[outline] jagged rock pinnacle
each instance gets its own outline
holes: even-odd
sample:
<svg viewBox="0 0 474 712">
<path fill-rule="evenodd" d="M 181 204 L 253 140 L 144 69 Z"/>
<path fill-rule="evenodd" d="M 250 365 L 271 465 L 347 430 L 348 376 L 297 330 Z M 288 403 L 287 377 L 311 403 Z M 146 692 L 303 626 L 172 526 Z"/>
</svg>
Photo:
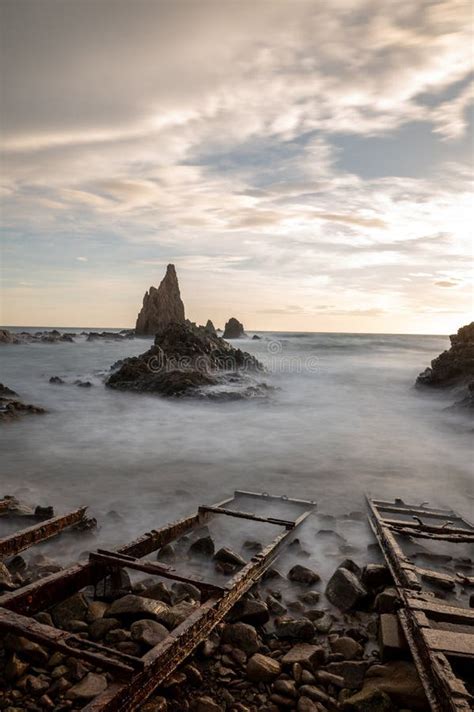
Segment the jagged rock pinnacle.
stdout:
<svg viewBox="0 0 474 712">
<path fill-rule="evenodd" d="M 136 335 L 153 335 L 160 331 L 169 324 L 174 322 L 181 323 L 185 321 L 185 311 L 183 302 L 181 299 L 178 280 L 175 268 L 172 263 L 167 266 L 166 274 L 158 288 L 151 286 L 149 290 L 144 295 L 142 308 L 137 318 L 136 327 Z"/>
</svg>

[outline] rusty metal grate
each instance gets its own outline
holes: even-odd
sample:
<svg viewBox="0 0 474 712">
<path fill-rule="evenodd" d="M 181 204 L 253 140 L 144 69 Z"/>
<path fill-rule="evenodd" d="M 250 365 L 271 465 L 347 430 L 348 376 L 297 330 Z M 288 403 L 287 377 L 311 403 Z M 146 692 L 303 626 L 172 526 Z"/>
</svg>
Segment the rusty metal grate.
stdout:
<svg viewBox="0 0 474 712">
<path fill-rule="evenodd" d="M 269 567 L 280 551 L 291 539 L 295 530 L 303 523 L 316 507 L 315 502 L 252 492 L 236 491 L 232 497 L 214 505 L 200 507 L 195 514 L 149 532 L 114 552 L 102 550 L 91 553 L 87 563 L 72 567 L 0 597 L 0 630 L 8 630 L 74 657 L 90 662 L 114 674 L 114 680 L 105 691 L 84 708 L 84 712 L 130 712 L 140 709 L 144 701 L 211 632 L 243 594 L 247 592 Z M 78 636 L 35 621 L 30 617 L 40 611 L 50 607 L 88 586 L 95 586 L 106 577 L 120 572 L 124 567 L 175 580 L 188 582 L 199 588 L 203 594 L 200 605 L 160 643 L 140 658 L 115 651 L 104 645 L 93 643 Z M 217 517 L 234 517 L 276 526 L 280 529 L 264 549 L 255 555 L 221 587 L 199 577 L 181 574 L 172 567 L 142 558 Z M 294 519 L 286 519 L 270 516 L 261 516 L 234 508 L 244 500 L 246 507 L 255 503 L 264 504 L 266 511 L 284 505 L 285 511 L 293 510 Z"/>
<path fill-rule="evenodd" d="M 390 502 L 368 498 L 369 520 L 391 570 L 402 604 L 398 614 L 433 712 L 471 712 L 474 708 L 474 610 L 469 607 L 474 585 L 472 558 L 474 550 L 474 526 L 454 511 L 407 504 L 400 499 Z"/>
</svg>

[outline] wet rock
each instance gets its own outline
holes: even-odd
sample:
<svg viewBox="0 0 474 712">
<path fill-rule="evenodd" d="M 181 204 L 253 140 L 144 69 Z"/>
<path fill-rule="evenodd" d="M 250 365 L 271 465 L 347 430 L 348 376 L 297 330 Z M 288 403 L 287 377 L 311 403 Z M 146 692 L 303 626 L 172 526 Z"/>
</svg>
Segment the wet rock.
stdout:
<svg viewBox="0 0 474 712">
<path fill-rule="evenodd" d="M 103 618 L 110 605 L 102 601 L 93 601 L 89 603 L 88 609 L 87 620 L 90 623 Z"/>
<path fill-rule="evenodd" d="M 4 563 L 0 562 L 0 591 L 8 590 L 12 590 L 15 588 L 15 584 L 12 575 L 7 567 Z"/>
<path fill-rule="evenodd" d="M 50 611 L 54 622 L 57 627 L 66 628 L 68 624 L 71 620 L 76 620 L 85 621 L 88 613 L 88 605 L 84 595 L 81 593 L 77 593 L 53 607 Z"/>
<path fill-rule="evenodd" d="M 155 620 L 161 622 L 163 618 L 169 611 L 169 606 L 161 601 L 157 601 L 132 594 L 127 595 L 113 602 L 105 615 L 108 618 L 115 618 L 124 619 L 132 622 L 136 620 L 147 619 Z"/>
<path fill-rule="evenodd" d="M 342 662 L 335 662 L 329 663 L 326 667 L 327 671 L 334 674 L 342 676 L 346 687 L 350 689 L 357 689 L 361 687 L 369 664 L 367 661 L 344 661 Z"/>
<path fill-rule="evenodd" d="M 91 388 L 93 384 L 89 381 L 86 381 L 76 380 L 75 383 L 76 386 L 83 388 Z"/>
<path fill-rule="evenodd" d="M 339 567 L 334 573 L 327 585 L 325 595 L 332 604 L 344 612 L 357 607 L 367 594 L 366 590 L 357 577 L 356 574 L 343 567 Z"/>
<path fill-rule="evenodd" d="M 223 707 L 210 697 L 206 696 L 203 696 L 196 699 L 193 705 L 193 712 L 224 712 L 224 707 Z"/>
<path fill-rule="evenodd" d="M 318 573 L 304 566 L 300 565 L 296 565 L 291 568 L 288 574 L 288 578 L 289 580 L 307 585 L 311 585 L 320 581 L 320 577 Z"/>
<path fill-rule="evenodd" d="M 363 647 L 352 638 L 347 636 L 341 636 L 329 642 L 332 652 L 342 654 L 345 660 L 349 660 L 361 658 L 363 654 Z"/>
<path fill-rule="evenodd" d="M 23 661 L 14 653 L 8 661 L 5 667 L 4 672 L 5 678 L 10 681 L 16 680 L 22 677 L 25 673 L 28 668 L 28 663 Z"/>
<path fill-rule="evenodd" d="M 281 666 L 279 662 L 274 659 L 256 652 L 248 661 L 246 673 L 247 673 L 247 678 L 254 682 L 270 682 L 276 678 L 277 678 L 281 671 Z"/>
<path fill-rule="evenodd" d="M 243 548 L 256 553 L 262 551 L 263 547 L 262 543 L 256 540 L 253 540 L 249 539 L 251 540 L 246 540 L 243 545 Z"/>
<path fill-rule="evenodd" d="M 240 600 L 233 608 L 231 614 L 231 619 L 233 620 L 245 622 L 254 625 L 264 625 L 269 619 L 269 611 L 267 606 L 264 602 L 248 597 Z"/>
<path fill-rule="evenodd" d="M 308 591 L 299 595 L 298 597 L 300 601 L 307 605 L 314 606 L 319 602 L 321 594 L 317 591 Z"/>
<path fill-rule="evenodd" d="M 193 556 L 198 556 L 209 557 L 213 556 L 215 550 L 215 546 L 212 537 L 210 535 L 199 538 L 195 541 L 191 545 L 189 549 L 189 554 Z"/>
<path fill-rule="evenodd" d="M 298 643 L 289 650 L 281 659 L 282 664 L 286 666 L 292 666 L 296 663 L 307 669 L 312 670 L 323 663 L 325 659 L 325 653 L 324 648 L 318 645 L 313 645 L 306 643 Z"/>
<path fill-rule="evenodd" d="M 91 640 L 96 641 L 100 640 L 106 636 L 109 632 L 117 628 L 121 625 L 119 620 L 114 618 L 103 618 L 97 620 L 90 624 L 88 629 Z"/>
<path fill-rule="evenodd" d="M 176 559 L 176 552 L 171 544 L 168 544 L 159 549 L 157 556 L 157 560 L 166 563 L 174 562 Z"/>
<path fill-rule="evenodd" d="M 173 604 L 179 603 L 184 600 L 197 601 L 201 601 L 201 593 L 199 589 L 192 584 L 185 582 L 174 582 L 171 586 L 171 592 L 172 600 Z"/>
<path fill-rule="evenodd" d="M 214 556 L 214 560 L 229 564 L 233 566 L 240 567 L 245 566 L 246 562 L 240 555 L 234 552 L 230 548 L 224 547 L 216 552 Z"/>
<path fill-rule="evenodd" d="M 239 623 L 227 624 L 224 627 L 222 635 L 222 641 L 231 644 L 244 651 L 248 654 L 252 654 L 257 652 L 260 646 L 257 633 L 254 627 L 246 623 Z"/>
<path fill-rule="evenodd" d="M 297 712 L 320 712 L 321 708 L 316 706 L 316 704 L 308 697 L 303 696 L 298 699 L 297 708 Z"/>
<path fill-rule="evenodd" d="M 310 614 L 313 624 L 317 632 L 323 634 L 328 633 L 331 629 L 334 623 L 333 618 L 329 614 L 325 612 L 322 616 L 315 617 L 315 611 L 310 613 Z"/>
<path fill-rule="evenodd" d="M 107 681 L 106 676 L 90 672 L 77 684 L 70 688 L 66 694 L 66 698 L 76 701 L 77 700 L 84 700 L 84 701 L 92 699 L 106 690 L 107 686 Z"/>
<path fill-rule="evenodd" d="M 166 638 L 169 634 L 167 629 L 161 624 L 155 621 L 146 619 L 144 620 L 140 620 L 133 623 L 130 630 L 132 639 L 137 642 L 142 643 L 150 647 L 153 647 Z"/>
<path fill-rule="evenodd" d="M 168 608 L 168 610 L 162 613 L 159 620 L 170 630 L 176 627 L 189 617 L 193 611 L 200 605 L 194 601 L 187 601 L 183 600 L 180 603 Z"/>
<path fill-rule="evenodd" d="M 243 324 L 239 322 L 235 317 L 231 317 L 225 325 L 223 337 L 225 339 L 237 339 L 245 336 Z"/>
<path fill-rule="evenodd" d="M 374 607 L 379 613 L 391 613 L 396 612 L 400 606 L 401 602 L 396 589 L 392 587 L 389 587 L 380 592 L 375 598 Z"/>
<path fill-rule="evenodd" d="M 344 701 L 342 708 L 345 712 L 397 712 L 397 709 L 389 697 L 385 692 L 377 690 L 368 690 L 364 689 Z"/>
<path fill-rule="evenodd" d="M 3 644 L 6 649 L 18 654 L 21 659 L 24 659 L 40 666 L 45 665 L 48 661 L 49 656 L 45 649 L 36 643 L 25 638 L 11 634 L 6 634 L 3 639 Z"/>
<path fill-rule="evenodd" d="M 266 599 L 267 607 L 271 614 L 278 616 L 284 615 L 287 611 L 286 607 L 282 604 L 272 595 L 268 595 Z"/>
<path fill-rule="evenodd" d="M 49 383 L 57 385 L 63 385 L 65 382 L 61 377 L 57 376 L 53 376 L 49 378 Z"/>
<path fill-rule="evenodd" d="M 316 631 L 312 622 L 305 618 L 297 619 L 286 616 L 283 616 L 275 619 L 275 632 L 277 637 L 283 639 L 296 639 L 304 641 L 308 641 L 312 639 Z"/>
<path fill-rule="evenodd" d="M 394 661 L 381 665 L 373 665 L 368 671 L 365 678 L 363 686 L 363 691 L 367 693 L 373 691 L 385 692 L 396 705 L 406 707 L 415 710 L 427 710 L 428 706 L 423 687 L 415 667 L 413 663 L 405 661 Z"/>
<path fill-rule="evenodd" d="M 153 600 L 161 601 L 167 604 L 171 604 L 173 599 L 172 594 L 168 589 L 166 585 L 162 582 L 157 582 L 157 583 L 144 589 L 141 593 L 141 597 L 149 598 Z"/>
<path fill-rule="evenodd" d="M 368 590 L 373 592 L 382 587 L 393 585 L 393 580 L 390 571 L 386 565 L 378 564 L 368 564 L 363 568 L 361 578 L 362 583 Z"/>
</svg>

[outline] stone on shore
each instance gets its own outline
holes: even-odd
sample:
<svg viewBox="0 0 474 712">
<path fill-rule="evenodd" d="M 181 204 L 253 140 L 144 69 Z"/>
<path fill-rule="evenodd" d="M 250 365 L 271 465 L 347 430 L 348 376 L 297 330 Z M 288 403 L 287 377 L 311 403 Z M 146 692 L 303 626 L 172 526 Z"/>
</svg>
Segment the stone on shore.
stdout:
<svg viewBox="0 0 474 712">
<path fill-rule="evenodd" d="M 331 603 L 342 611 L 347 611 L 357 607 L 358 604 L 364 599 L 367 594 L 366 590 L 359 580 L 355 573 L 343 567 L 339 567 L 334 573 L 327 585 L 325 595 Z"/>
<path fill-rule="evenodd" d="M 281 671 L 281 666 L 279 662 L 274 659 L 259 653 L 256 653 L 247 661 L 247 678 L 254 682 L 270 682 L 278 677 Z"/>
<path fill-rule="evenodd" d="M 301 583 L 307 585 L 311 585 L 320 581 L 320 575 L 314 571 L 304 566 L 298 564 L 291 568 L 288 574 L 288 579 L 291 581 Z"/>
</svg>

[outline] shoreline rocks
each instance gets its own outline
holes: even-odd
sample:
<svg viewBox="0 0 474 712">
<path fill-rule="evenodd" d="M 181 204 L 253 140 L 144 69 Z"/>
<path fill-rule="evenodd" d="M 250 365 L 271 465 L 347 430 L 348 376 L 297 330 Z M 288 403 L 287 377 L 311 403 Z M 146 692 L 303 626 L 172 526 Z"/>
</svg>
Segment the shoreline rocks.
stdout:
<svg viewBox="0 0 474 712">
<path fill-rule="evenodd" d="M 29 404 L 25 404 L 17 393 L 3 384 L 0 384 L 0 422 L 11 420 L 15 419 L 23 415 L 32 414 L 43 414 L 47 412 L 46 410 L 38 406 Z"/>
<path fill-rule="evenodd" d="M 181 298 L 178 280 L 174 264 L 168 264 L 166 273 L 158 288 L 151 286 L 144 296 L 143 300 L 143 304 L 137 318 L 135 331 L 136 335 L 143 336 L 154 335 L 161 331 L 171 323 L 184 323 L 185 319 L 185 310 L 183 302 Z"/>
<path fill-rule="evenodd" d="M 455 406 L 472 409 L 474 414 L 474 321 L 460 328 L 456 334 L 450 336 L 451 346 L 431 362 L 431 366 L 425 369 L 416 379 L 416 386 L 447 389 L 451 387 L 461 399 L 456 401 Z"/>
</svg>

